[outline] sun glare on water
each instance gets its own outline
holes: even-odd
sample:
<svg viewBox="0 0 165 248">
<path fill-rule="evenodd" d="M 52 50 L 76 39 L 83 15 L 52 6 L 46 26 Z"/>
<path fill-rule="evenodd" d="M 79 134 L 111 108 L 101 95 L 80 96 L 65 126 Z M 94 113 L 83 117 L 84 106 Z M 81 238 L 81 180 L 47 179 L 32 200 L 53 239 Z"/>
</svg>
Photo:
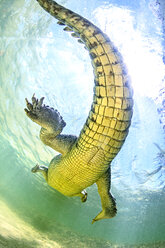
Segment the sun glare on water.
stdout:
<svg viewBox="0 0 165 248">
<path fill-rule="evenodd" d="M 161 40 L 157 38 L 153 37 L 149 34 L 145 34 L 142 31 L 135 27 L 135 20 L 134 13 L 128 9 L 109 5 L 109 6 L 97 8 L 94 13 L 99 25 L 102 29 L 111 39 L 121 52 L 123 56 L 132 80 L 132 85 L 134 89 L 134 93 L 138 95 L 154 98 L 158 95 L 162 82 L 164 75 L 164 65 L 162 59 L 162 55 Z"/>
</svg>

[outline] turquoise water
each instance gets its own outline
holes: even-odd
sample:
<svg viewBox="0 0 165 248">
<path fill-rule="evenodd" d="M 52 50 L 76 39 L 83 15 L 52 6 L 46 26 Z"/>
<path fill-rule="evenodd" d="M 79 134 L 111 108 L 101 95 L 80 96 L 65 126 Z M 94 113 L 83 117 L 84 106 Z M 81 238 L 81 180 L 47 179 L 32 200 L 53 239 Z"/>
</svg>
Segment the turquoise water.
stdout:
<svg viewBox="0 0 165 248">
<path fill-rule="evenodd" d="M 164 95 L 164 66 L 162 58 L 163 51 L 162 46 L 161 21 L 158 17 L 158 9 L 153 1 L 131 1 L 122 0 L 104 1 L 100 0 L 96 1 L 78 0 L 58 1 L 62 4 L 88 18 L 100 27 L 110 36 L 124 56 L 132 79 L 135 103 L 133 120 L 128 137 L 122 149 L 112 164 L 112 191 L 117 201 L 118 211 L 117 217 L 111 220 L 104 220 L 91 225 L 92 218 L 100 211 L 100 201 L 95 184 L 88 189 L 88 201 L 83 205 L 79 199 L 66 197 L 47 186 L 42 176 L 31 173 L 31 168 L 37 163 L 47 165 L 56 153 L 49 148 L 43 145 L 39 139 L 39 127 L 26 118 L 24 113 L 25 97 L 29 99 L 35 91 L 37 97 L 45 96 L 46 103 L 58 109 L 67 124 L 63 133 L 78 135 L 86 119 L 92 101 L 93 87 L 93 78 L 92 69 L 87 51 L 57 25 L 55 20 L 42 10 L 35 0 L 0 0 L 0 158 L 0 247 L 29 247 L 51 248 L 56 247 L 81 247 L 85 248 L 110 247 L 165 247 L 165 199 L 164 195 L 165 185 L 165 109 L 163 105 Z"/>
</svg>

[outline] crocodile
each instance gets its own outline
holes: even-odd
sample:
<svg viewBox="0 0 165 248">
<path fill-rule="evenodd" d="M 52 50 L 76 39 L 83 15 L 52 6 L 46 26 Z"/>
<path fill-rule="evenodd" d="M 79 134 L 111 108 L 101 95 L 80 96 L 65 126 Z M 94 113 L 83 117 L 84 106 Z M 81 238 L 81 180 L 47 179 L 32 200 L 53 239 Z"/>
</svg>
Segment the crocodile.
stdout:
<svg viewBox="0 0 165 248">
<path fill-rule="evenodd" d="M 90 56 L 94 74 L 94 93 L 93 100 L 89 114 L 83 127 L 78 137 L 71 135 L 61 134 L 62 131 L 66 124 L 59 112 L 50 107 L 43 104 L 44 98 L 39 99 L 33 94 L 31 103 L 26 97 L 26 106 L 25 111 L 27 116 L 34 122 L 41 126 L 40 134 L 40 138 L 43 143 L 57 151 L 60 154 L 53 158 L 48 167 L 38 164 L 32 169 L 32 173 L 41 172 L 49 186 L 50 186 L 66 196 L 79 196 L 82 202 L 87 201 L 87 195 L 86 188 L 96 183 L 101 201 L 102 209 L 92 222 L 100 220 L 114 217 L 117 212 L 116 201 L 110 192 L 111 184 L 111 163 L 120 150 L 127 136 L 130 125 L 133 112 L 133 91 L 131 85 L 131 81 L 121 55 L 108 36 L 92 23 L 78 14 L 60 5 L 52 0 L 37 0 L 41 7 L 58 20 L 58 24 L 64 27 L 64 30 L 72 32 L 72 36 L 78 38 L 79 42 L 84 44 Z"/>
</svg>

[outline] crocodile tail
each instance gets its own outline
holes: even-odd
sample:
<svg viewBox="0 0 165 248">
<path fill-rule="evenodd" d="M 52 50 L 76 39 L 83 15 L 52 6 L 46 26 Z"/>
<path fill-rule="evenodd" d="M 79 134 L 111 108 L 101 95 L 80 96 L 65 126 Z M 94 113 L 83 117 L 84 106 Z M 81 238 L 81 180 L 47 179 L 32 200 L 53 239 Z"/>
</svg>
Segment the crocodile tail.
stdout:
<svg viewBox="0 0 165 248">
<path fill-rule="evenodd" d="M 67 9 L 51 0 L 37 0 L 42 7 L 54 17 L 59 20 L 58 24 L 63 25 L 68 25 L 63 30 L 75 32 L 71 35 L 75 37 L 80 37 L 79 41 L 84 43 L 89 52 L 92 62 L 95 78 L 94 97 L 91 109 L 89 115 L 77 141 L 76 147 L 83 151 L 91 148 L 91 149 L 96 147 L 103 150 L 107 161 L 111 161 L 119 151 L 126 138 L 131 121 L 133 104 L 132 95 L 132 90 L 129 78 L 121 56 L 108 37 L 97 27 L 89 21 L 81 16 Z"/>
</svg>

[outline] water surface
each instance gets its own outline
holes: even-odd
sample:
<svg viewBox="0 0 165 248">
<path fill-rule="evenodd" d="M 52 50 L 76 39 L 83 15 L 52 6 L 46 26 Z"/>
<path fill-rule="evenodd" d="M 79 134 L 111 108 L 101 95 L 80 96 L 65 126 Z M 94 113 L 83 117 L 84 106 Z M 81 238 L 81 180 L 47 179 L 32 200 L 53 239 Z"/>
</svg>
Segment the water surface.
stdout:
<svg viewBox="0 0 165 248">
<path fill-rule="evenodd" d="M 0 0 L 0 149 L 0 247 L 42 247 L 46 248 L 63 247 L 165 247 L 165 211 L 165 199 L 164 195 L 165 185 L 165 106 L 164 85 L 163 42 L 161 15 L 158 6 L 154 1 L 145 1 L 109 0 L 103 1 L 83 0 L 58 1 L 67 7 L 79 13 L 95 23 L 110 36 L 123 55 L 132 79 L 132 83 L 134 90 L 134 112 L 132 124 L 128 137 L 122 149 L 112 163 L 112 192 L 117 201 L 118 213 L 114 219 L 101 221 L 91 225 L 92 218 L 99 212 L 101 207 L 96 185 L 88 188 L 88 201 L 83 205 L 80 200 L 75 198 L 68 198 L 48 187 L 41 175 L 31 174 L 31 168 L 37 163 L 47 165 L 56 152 L 42 144 L 39 138 L 39 127 L 28 119 L 24 113 L 25 97 L 29 99 L 35 91 L 37 97 L 45 96 L 45 103 L 58 109 L 67 124 L 63 133 L 78 135 L 86 119 L 92 101 L 93 87 L 93 74 L 88 53 L 76 40 L 63 31 L 61 27 L 57 25 L 55 20 L 42 10 L 35 0 Z"/>
</svg>

